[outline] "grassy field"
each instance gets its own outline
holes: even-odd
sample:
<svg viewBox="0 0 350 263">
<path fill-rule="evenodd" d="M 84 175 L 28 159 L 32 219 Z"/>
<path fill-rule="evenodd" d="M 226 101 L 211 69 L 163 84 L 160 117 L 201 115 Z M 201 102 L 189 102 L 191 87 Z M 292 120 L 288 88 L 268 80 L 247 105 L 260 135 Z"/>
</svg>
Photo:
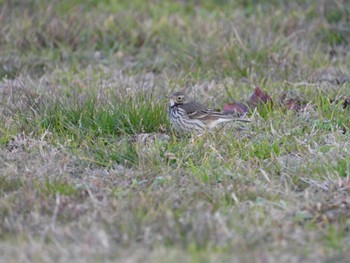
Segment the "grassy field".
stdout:
<svg viewBox="0 0 350 263">
<path fill-rule="evenodd" d="M 45 1 L 41 0 L 13 1 L 0 0 L 0 262 L 347 262 L 350 256 L 350 108 L 343 100 L 350 97 L 350 1 L 311 0 L 233 1 L 224 0 L 188 1 L 152 0 L 115 1 L 79 0 Z M 241 125 L 235 124 L 203 136 L 178 136 L 172 131 L 167 115 L 168 103 L 164 96 L 183 88 L 197 100 L 219 110 L 225 103 L 248 100 L 256 85 L 273 97 L 273 106 L 259 106 L 251 116 L 252 123 Z M 279 107 L 279 100 L 283 94 L 308 106 L 299 112 Z"/>
</svg>

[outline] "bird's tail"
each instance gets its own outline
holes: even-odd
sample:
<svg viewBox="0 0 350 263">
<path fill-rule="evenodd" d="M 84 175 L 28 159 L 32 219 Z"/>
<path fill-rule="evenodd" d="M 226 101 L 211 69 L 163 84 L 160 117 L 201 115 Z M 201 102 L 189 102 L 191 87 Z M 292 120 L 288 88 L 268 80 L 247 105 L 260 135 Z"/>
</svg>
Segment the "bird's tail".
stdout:
<svg viewBox="0 0 350 263">
<path fill-rule="evenodd" d="M 252 121 L 248 119 L 236 118 L 232 118 L 231 121 L 235 121 L 246 122 L 250 122 Z"/>
</svg>

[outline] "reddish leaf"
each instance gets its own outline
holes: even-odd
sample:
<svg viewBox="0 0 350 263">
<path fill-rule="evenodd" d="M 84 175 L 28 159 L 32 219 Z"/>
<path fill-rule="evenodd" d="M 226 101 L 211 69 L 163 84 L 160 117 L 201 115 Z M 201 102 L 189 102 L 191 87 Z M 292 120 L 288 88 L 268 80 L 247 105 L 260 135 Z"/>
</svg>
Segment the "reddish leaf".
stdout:
<svg viewBox="0 0 350 263">
<path fill-rule="evenodd" d="M 244 103 L 237 101 L 230 103 L 225 103 L 224 106 L 224 113 L 235 114 L 237 114 L 239 116 L 249 112 L 249 109 Z"/>
<path fill-rule="evenodd" d="M 300 111 L 305 109 L 308 105 L 307 103 L 302 103 L 299 99 L 295 98 L 288 98 L 287 100 L 287 95 L 288 94 L 284 93 L 280 96 L 279 102 L 280 106 L 284 109 L 287 110 L 291 110 Z"/>
<path fill-rule="evenodd" d="M 252 107 L 255 107 L 260 103 L 266 104 L 270 102 L 271 103 L 272 103 L 272 99 L 266 92 L 262 90 L 258 87 L 256 87 L 253 94 L 249 99 L 247 102 L 248 105 Z"/>
<path fill-rule="evenodd" d="M 224 104 L 224 110 L 223 108 L 224 113 L 231 114 L 235 114 L 239 116 L 245 114 L 249 112 L 251 108 L 255 108 L 260 103 L 266 104 L 267 103 L 272 103 L 272 100 L 270 96 L 265 92 L 258 87 L 256 87 L 253 94 L 252 95 L 249 99 L 249 100 L 245 102 L 235 101 L 231 103 L 228 103 Z"/>
<path fill-rule="evenodd" d="M 286 100 L 281 106 L 282 106 L 286 109 L 288 110 L 292 110 L 299 111 L 303 109 L 305 107 L 302 107 L 299 103 L 299 102 L 289 99 L 290 100 Z"/>
</svg>

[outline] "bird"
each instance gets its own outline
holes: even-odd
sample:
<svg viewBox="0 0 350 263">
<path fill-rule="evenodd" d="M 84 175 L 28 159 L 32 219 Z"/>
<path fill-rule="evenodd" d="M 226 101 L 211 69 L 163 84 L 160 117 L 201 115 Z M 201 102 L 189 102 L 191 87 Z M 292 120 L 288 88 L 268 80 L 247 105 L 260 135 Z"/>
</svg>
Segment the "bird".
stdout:
<svg viewBox="0 0 350 263">
<path fill-rule="evenodd" d="M 178 91 L 166 97 L 169 99 L 169 108 L 168 115 L 173 128 L 180 133 L 188 133 L 197 132 L 201 133 L 212 129 L 216 127 L 221 123 L 224 123 L 234 121 L 251 122 L 246 119 L 239 119 L 229 115 L 210 109 L 206 106 L 194 100 L 183 91 Z"/>
</svg>

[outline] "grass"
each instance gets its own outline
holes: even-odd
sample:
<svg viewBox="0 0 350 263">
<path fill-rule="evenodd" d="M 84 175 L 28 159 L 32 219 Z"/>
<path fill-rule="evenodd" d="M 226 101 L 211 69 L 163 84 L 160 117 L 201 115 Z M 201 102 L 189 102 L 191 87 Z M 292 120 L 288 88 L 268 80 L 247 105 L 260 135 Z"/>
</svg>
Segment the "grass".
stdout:
<svg viewBox="0 0 350 263">
<path fill-rule="evenodd" d="M 0 38 L 0 226 L 0 260 L 8 262 L 101 262 L 257 262 L 346 262 L 350 242 L 349 225 L 350 130 L 349 107 L 343 108 L 343 98 L 350 97 L 349 70 L 349 4 L 345 1 L 234 1 L 211 0 L 203 1 L 65 1 L 2 2 Z M 251 115 L 252 123 L 227 125 L 216 132 L 202 136 L 177 136 L 171 128 L 167 116 L 167 102 L 165 98 L 170 92 L 184 88 L 195 98 L 213 108 L 222 108 L 223 103 L 248 100 L 255 86 L 259 86 L 273 98 L 273 105 L 261 106 Z M 309 105 L 303 112 L 289 111 L 279 106 L 279 99 L 283 94 Z"/>
</svg>

